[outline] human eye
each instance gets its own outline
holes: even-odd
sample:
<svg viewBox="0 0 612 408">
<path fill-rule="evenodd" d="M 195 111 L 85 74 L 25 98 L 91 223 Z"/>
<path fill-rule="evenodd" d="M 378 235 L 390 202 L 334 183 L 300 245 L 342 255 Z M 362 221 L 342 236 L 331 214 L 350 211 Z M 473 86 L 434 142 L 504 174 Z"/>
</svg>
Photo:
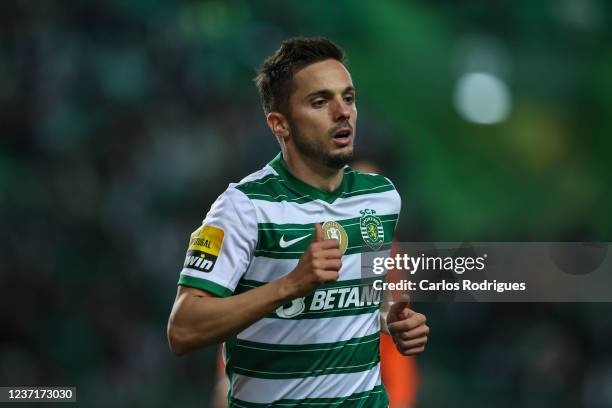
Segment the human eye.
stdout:
<svg viewBox="0 0 612 408">
<path fill-rule="evenodd" d="M 355 102 L 355 95 L 351 94 L 349 94 L 344 96 L 344 99 L 346 103 L 351 104 Z"/>
<path fill-rule="evenodd" d="M 326 104 L 326 100 L 324 99 L 316 99 L 310 103 L 313 108 L 321 108 Z"/>
</svg>

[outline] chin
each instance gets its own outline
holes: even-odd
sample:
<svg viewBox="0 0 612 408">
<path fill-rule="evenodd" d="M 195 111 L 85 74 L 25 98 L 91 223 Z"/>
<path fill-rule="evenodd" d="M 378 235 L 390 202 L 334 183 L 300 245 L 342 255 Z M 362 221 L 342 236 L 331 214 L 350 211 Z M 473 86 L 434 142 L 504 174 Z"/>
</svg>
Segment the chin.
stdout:
<svg viewBox="0 0 612 408">
<path fill-rule="evenodd" d="M 336 169 L 341 169 L 346 165 L 351 163 L 353 159 L 353 151 L 351 147 L 350 151 L 337 154 L 326 157 L 326 165 L 331 168 Z"/>
</svg>

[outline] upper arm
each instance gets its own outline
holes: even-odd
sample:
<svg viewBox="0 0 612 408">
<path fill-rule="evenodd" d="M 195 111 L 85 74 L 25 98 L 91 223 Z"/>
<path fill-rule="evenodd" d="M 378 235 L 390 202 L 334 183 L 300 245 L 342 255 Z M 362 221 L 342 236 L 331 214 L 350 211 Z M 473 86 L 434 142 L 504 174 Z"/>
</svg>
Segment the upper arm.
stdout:
<svg viewBox="0 0 612 408">
<path fill-rule="evenodd" d="M 216 295 L 206 291 L 193 287 L 178 285 L 177 294 L 177 299 L 181 297 L 190 297 L 188 296 L 197 297 L 216 297 Z"/>
<path fill-rule="evenodd" d="M 243 193 L 234 188 L 229 188 L 214 203 L 200 227 L 194 231 L 191 235 L 184 265 L 180 274 L 179 285 L 199 290 L 217 296 L 225 297 L 233 293 L 240 279 L 248 268 L 256 246 L 258 234 L 257 218 L 253 204 Z"/>
<path fill-rule="evenodd" d="M 216 297 L 215 295 L 206 291 L 196 288 L 182 285 L 178 285 L 176 298 L 173 305 L 169 323 L 171 325 L 175 320 L 179 312 L 186 307 L 189 307 L 189 298 L 207 298 Z"/>
</svg>

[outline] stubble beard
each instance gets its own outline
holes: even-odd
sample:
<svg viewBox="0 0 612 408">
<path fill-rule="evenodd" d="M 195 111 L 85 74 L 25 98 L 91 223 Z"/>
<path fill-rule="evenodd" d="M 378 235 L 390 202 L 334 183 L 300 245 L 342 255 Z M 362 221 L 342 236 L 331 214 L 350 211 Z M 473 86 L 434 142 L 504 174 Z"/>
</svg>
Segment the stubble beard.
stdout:
<svg viewBox="0 0 612 408">
<path fill-rule="evenodd" d="M 292 126 L 290 126 L 295 145 L 300 154 L 313 160 L 323 164 L 330 169 L 337 170 L 342 168 L 353 160 L 353 149 L 335 154 L 332 154 L 327 151 L 323 140 L 317 139 L 316 140 L 310 139 L 302 135 L 297 129 Z"/>
</svg>

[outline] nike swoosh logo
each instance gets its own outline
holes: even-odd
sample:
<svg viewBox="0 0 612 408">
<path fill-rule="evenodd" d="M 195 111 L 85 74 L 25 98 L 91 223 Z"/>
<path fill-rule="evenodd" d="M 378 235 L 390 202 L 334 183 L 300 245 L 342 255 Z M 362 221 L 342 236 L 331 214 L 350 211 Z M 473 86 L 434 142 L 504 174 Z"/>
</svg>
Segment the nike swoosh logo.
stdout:
<svg viewBox="0 0 612 408">
<path fill-rule="evenodd" d="M 282 248 L 286 248 L 310 236 L 312 234 L 307 234 L 307 235 L 300 237 L 287 241 L 285 241 L 284 236 L 285 235 L 281 236 L 281 238 L 279 242 L 280 247 Z"/>
</svg>

